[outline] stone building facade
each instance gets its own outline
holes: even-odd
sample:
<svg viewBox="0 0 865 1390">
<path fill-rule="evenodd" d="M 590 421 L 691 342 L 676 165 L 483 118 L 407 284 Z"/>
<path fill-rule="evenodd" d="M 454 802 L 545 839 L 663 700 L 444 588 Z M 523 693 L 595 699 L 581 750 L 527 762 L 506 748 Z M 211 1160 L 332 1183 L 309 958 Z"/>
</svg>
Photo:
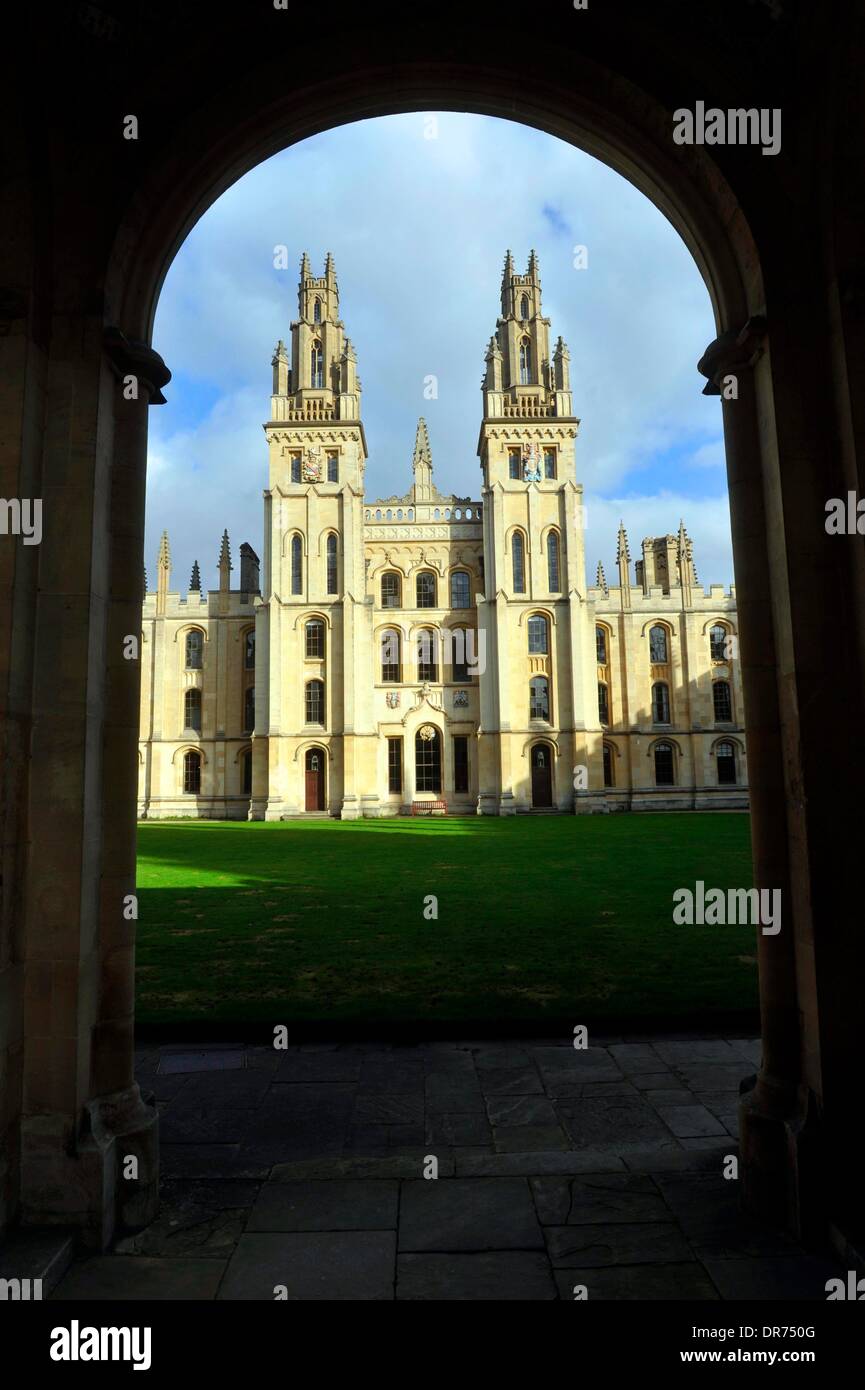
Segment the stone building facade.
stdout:
<svg viewBox="0 0 865 1390">
<path fill-rule="evenodd" d="M 401 496 L 365 501 L 366 446 L 356 356 L 341 319 L 334 260 L 317 277 L 304 254 L 290 346 L 276 345 L 268 422 L 269 478 L 264 497 L 264 570 L 248 542 L 241 547 L 239 588 L 233 588 L 228 535 L 222 537 L 219 589 L 202 595 L 196 564 L 187 594 L 171 592 L 168 537 L 160 545 L 156 592 L 145 594 L 143 619 L 139 816 L 278 819 L 316 813 L 355 819 L 417 812 L 503 814 L 537 811 L 744 808 L 748 800 L 735 592 L 699 586 L 688 532 L 646 539 L 633 568 L 624 526 L 619 528 L 617 584 L 609 586 L 599 564 L 594 585 L 586 584 L 585 530 L 567 347 L 542 314 L 540 274 L 534 252 L 521 275 L 508 252 L 502 279 L 500 316 L 487 350 L 478 452 L 482 476 L 478 499 L 442 495 L 435 485 L 427 424 L 418 422 L 410 488 Z"/>
</svg>

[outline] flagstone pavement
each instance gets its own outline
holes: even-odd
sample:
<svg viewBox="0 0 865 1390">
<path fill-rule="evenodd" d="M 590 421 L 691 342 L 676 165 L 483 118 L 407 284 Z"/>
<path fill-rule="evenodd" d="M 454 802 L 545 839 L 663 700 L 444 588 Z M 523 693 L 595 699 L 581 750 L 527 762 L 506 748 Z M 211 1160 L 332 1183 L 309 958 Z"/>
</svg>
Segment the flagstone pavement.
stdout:
<svg viewBox="0 0 865 1390">
<path fill-rule="evenodd" d="M 759 1066 L 759 1041 L 675 1036 L 633 1039 L 603 1038 L 581 1052 L 569 1040 L 461 1041 L 402 1046 L 382 1044 L 307 1044 L 281 1051 L 257 1046 L 152 1047 L 139 1052 L 137 1074 L 143 1092 L 154 1095 L 161 1112 L 162 1206 L 149 1228 L 119 1241 L 111 1254 L 77 1257 L 51 1296 L 56 1299 L 399 1300 L 572 1300 L 581 1285 L 589 1299 L 825 1300 L 825 1281 L 843 1272 L 833 1259 L 807 1251 L 740 1214 L 736 1180 L 723 1177 L 728 1156 L 735 1156 L 738 1083 Z"/>
</svg>

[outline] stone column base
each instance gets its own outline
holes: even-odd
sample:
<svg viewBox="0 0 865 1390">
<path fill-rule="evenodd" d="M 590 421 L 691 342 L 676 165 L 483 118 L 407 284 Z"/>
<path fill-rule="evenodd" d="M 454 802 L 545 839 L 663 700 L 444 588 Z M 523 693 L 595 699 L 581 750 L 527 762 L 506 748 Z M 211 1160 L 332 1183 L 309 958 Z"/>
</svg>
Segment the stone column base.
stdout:
<svg viewBox="0 0 865 1390">
<path fill-rule="evenodd" d="M 358 798 L 355 794 L 346 793 L 343 799 L 341 811 L 341 819 L 346 820 L 351 820 L 361 818 L 362 813 Z"/>
<path fill-rule="evenodd" d="M 136 1082 L 126 1090 L 94 1099 L 84 1106 L 81 1138 L 71 1146 L 59 1128 L 57 1117 L 29 1116 L 22 1127 L 22 1172 L 28 1175 L 22 1193 L 22 1224 L 76 1226 L 86 1247 L 106 1250 L 120 1230 L 138 1230 L 154 1219 L 158 1209 L 158 1113 L 154 1104 L 144 1102 Z"/>
<path fill-rule="evenodd" d="M 819 1198 L 819 1189 L 816 1105 L 804 1089 L 775 1082 L 761 1075 L 747 1078 L 740 1085 L 739 1117 L 742 1205 L 755 1216 L 803 1241 L 820 1239 L 824 1233 L 819 1212 L 825 1208 Z"/>
</svg>

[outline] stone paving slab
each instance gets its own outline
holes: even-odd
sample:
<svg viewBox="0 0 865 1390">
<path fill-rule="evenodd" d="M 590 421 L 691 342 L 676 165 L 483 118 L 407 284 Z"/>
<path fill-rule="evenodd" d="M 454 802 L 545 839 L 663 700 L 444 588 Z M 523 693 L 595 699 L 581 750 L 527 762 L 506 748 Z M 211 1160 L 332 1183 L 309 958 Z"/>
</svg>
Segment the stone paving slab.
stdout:
<svg viewBox="0 0 865 1390">
<path fill-rule="evenodd" d="M 456 1161 L 456 1174 L 469 1177 L 553 1174 L 561 1175 L 623 1171 L 624 1165 L 622 1157 L 612 1149 L 578 1151 L 568 1149 L 560 1151 L 486 1154 L 469 1157 L 458 1157 Z"/>
<path fill-rule="evenodd" d="M 598 1097 L 587 1100 L 560 1102 L 558 1109 L 563 1124 L 575 1148 L 615 1145 L 622 1154 L 639 1149 L 675 1147 L 670 1131 L 652 1107 L 642 1100 L 625 1097 Z"/>
<path fill-rule="evenodd" d="M 696 1262 L 676 1264 L 648 1264 L 599 1268 L 572 1268 L 555 1270 L 554 1274 L 561 1299 L 574 1300 L 574 1288 L 585 1288 L 587 1300 L 644 1301 L 718 1301 L 719 1294 L 702 1265 Z"/>
<path fill-rule="evenodd" d="M 672 1213 L 652 1179 L 646 1176 L 619 1173 L 575 1178 L 545 1177 L 531 1179 L 530 1184 L 540 1222 L 546 1226 L 655 1222 L 670 1222 Z"/>
<path fill-rule="evenodd" d="M 428 1251 L 441 1252 L 499 1250 L 543 1250 L 544 1243 L 527 1182 L 520 1178 L 454 1178 L 447 1182 L 440 1180 L 405 1182 L 402 1187 L 399 1229 L 399 1253 Z"/>
<path fill-rule="evenodd" d="M 518 1251 L 489 1251 L 476 1253 L 400 1254 L 397 1263 L 397 1300 L 416 1301 L 548 1301 L 557 1299 L 557 1290 L 545 1255 Z"/>
<path fill-rule="evenodd" d="M 613 1223 L 544 1228 L 551 1262 L 555 1268 L 568 1267 L 590 1268 L 600 1266 L 654 1263 L 668 1264 L 693 1260 L 693 1253 L 675 1223 L 662 1223 L 621 1224 Z"/>
<path fill-rule="evenodd" d="M 242 1047 L 228 1048 L 217 1045 L 200 1051 L 189 1051 L 177 1052 L 167 1049 L 161 1055 L 158 1070 L 161 1074 L 219 1072 L 242 1069 L 245 1065 L 245 1053 Z"/>
<path fill-rule="evenodd" d="M 493 1128 L 493 1140 L 496 1153 L 527 1153 L 566 1150 L 571 1147 L 567 1134 L 559 1125 L 507 1125 Z"/>
<path fill-rule="evenodd" d="M 275 1301 L 274 1289 L 285 1287 L 287 1301 L 386 1301 L 394 1298 L 396 1236 L 393 1231 L 350 1231 L 344 1232 L 257 1233 L 243 1235 L 230 1262 L 218 1294 L 220 1300 Z"/>
<path fill-rule="evenodd" d="M 669 1106 L 661 1105 L 656 1107 L 658 1113 L 675 1136 L 679 1138 L 709 1137 L 725 1134 L 724 1126 L 703 1105 L 679 1105 Z"/>
<path fill-rule="evenodd" d="M 487 1110 L 492 1124 L 498 1126 L 523 1125 L 557 1125 L 557 1115 L 552 1102 L 545 1096 L 528 1095 L 514 1096 L 487 1096 Z"/>
<path fill-rule="evenodd" d="M 269 1183 L 264 1185 L 250 1214 L 246 1229 L 250 1232 L 343 1231 L 362 1230 L 395 1230 L 397 1225 L 398 1183 L 393 1180 L 371 1180 L 348 1179 Z"/>
<path fill-rule="evenodd" d="M 484 1094 L 488 1099 L 493 1096 L 518 1096 L 543 1095 L 544 1089 L 537 1071 L 532 1067 L 514 1067 L 505 1068 L 492 1068 L 478 1072 L 479 1080 Z"/>
<path fill-rule="evenodd" d="M 71 1268 L 52 1296 L 55 1300 L 120 1300 L 127 1301 L 150 1300 L 210 1300 L 214 1298 L 226 1268 L 226 1260 L 190 1257 L 157 1258 L 112 1254 L 86 1258 Z"/>
</svg>

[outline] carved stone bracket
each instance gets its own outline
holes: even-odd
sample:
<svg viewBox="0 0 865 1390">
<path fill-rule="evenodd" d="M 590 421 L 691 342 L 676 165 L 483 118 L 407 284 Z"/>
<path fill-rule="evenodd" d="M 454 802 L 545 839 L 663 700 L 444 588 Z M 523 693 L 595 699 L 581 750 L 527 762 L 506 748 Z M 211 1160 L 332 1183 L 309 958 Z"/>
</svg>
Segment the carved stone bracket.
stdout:
<svg viewBox="0 0 865 1390">
<path fill-rule="evenodd" d="M 725 375 L 734 374 L 737 370 L 750 369 L 760 357 L 767 332 L 767 321 L 762 315 L 751 316 L 741 330 L 730 330 L 716 338 L 706 349 L 697 366 L 697 370 L 708 379 L 703 391 L 703 395 L 721 395 L 720 379 Z"/>
<path fill-rule="evenodd" d="M 145 343 L 128 339 L 117 327 L 107 327 L 104 331 L 104 347 L 113 369 L 119 379 L 134 375 L 144 387 L 150 397 L 150 404 L 162 404 L 167 402 L 161 390 L 170 380 L 172 375 L 161 356 Z"/>
</svg>

